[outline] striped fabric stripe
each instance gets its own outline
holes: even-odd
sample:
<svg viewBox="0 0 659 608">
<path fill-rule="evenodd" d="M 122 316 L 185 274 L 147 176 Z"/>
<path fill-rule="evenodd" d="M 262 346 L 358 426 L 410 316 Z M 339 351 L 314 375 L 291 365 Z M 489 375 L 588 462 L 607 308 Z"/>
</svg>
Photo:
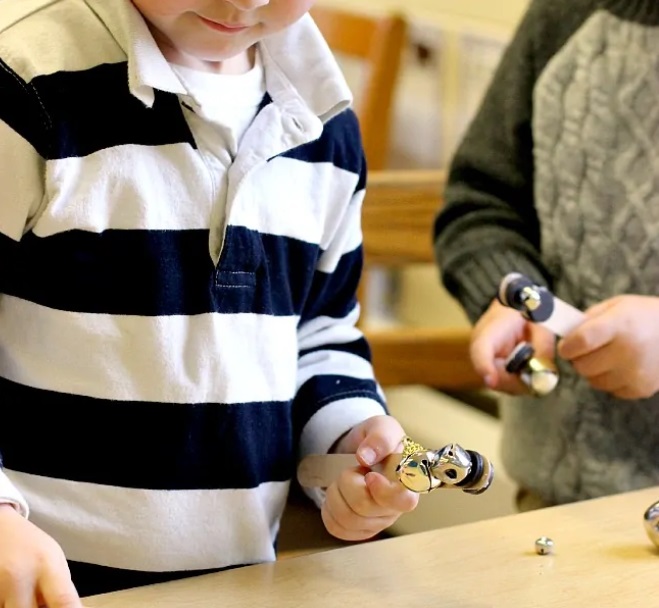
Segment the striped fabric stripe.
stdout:
<svg viewBox="0 0 659 608">
<path fill-rule="evenodd" d="M 117 568 L 158 572 L 173 570 L 170 565 L 177 564 L 176 570 L 191 570 L 223 567 L 272 560 L 274 556 L 273 540 L 278 529 L 278 520 L 284 506 L 288 489 L 286 482 L 270 482 L 250 490 L 222 489 L 177 491 L 167 490 L 155 491 L 77 482 L 8 471 L 11 480 L 21 488 L 32 507 L 31 520 L 57 538 L 69 559 Z"/>
<path fill-rule="evenodd" d="M 297 353 L 296 318 L 253 314 L 218 314 L 154 317 L 94 315 L 58 311 L 4 296 L 0 300 L 0 344 L 4 355 L 0 360 L 0 376 L 29 387 L 107 400 L 182 403 L 217 403 L 224 404 L 290 400 L 295 394 L 297 371 Z M 326 339 L 333 326 L 333 320 L 320 339 Z"/>
<path fill-rule="evenodd" d="M 270 481 L 287 481 L 294 471 L 294 455 L 290 439 L 293 425 L 290 402 L 262 402 L 225 405 L 213 403 L 185 404 L 99 400 L 49 391 L 37 390 L 2 379 L 0 389 L 8 405 L 3 408 L 3 423 L 0 427 L 0 440 L 5 467 L 26 473 L 83 482 L 134 488 L 165 490 L 205 489 L 249 489 Z M 297 426 L 302 427 L 307 420 L 301 420 Z M 37 445 L 39 450 L 25 448 Z"/>
<path fill-rule="evenodd" d="M 331 274 L 347 276 L 359 267 L 361 252 L 357 249 L 343 254 L 332 273 L 315 271 L 321 253 L 318 247 L 304 242 L 230 226 L 226 233 L 223 255 L 218 266 L 214 266 L 208 252 L 209 230 L 150 231 L 110 230 L 97 234 L 73 229 L 44 239 L 29 233 L 23 238 L 20 247 L 4 242 L 0 246 L 15 261 L 2 278 L 5 293 L 47 307 L 68 311 L 99 314 L 155 316 L 216 313 L 234 314 L 255 312 L 275 316 L 300 315 L 309 304 L 331 289 Z M 334 298 L 332 316 L 343 317 L 355 304 L 348 293 L 346 298 Z M 354 287 L 355 277 L 348 287 Z"/>
</svg>

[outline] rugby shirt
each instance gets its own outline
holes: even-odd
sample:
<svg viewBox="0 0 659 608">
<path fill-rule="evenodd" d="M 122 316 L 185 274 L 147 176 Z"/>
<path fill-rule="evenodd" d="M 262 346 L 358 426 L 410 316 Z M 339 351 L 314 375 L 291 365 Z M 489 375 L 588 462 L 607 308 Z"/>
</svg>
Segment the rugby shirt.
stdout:
<svg viewBox="0 0 659 608">
<path fill-rule="evenodd" d="M 2 396 L 0 497 L 11 501 L 61 544 L 69 560 L 113 568 L 150 572 L 189 571 L 272 560 L 279 522 L 298 457 L 326 451 L 350 427 L 386 409 L 371 369 L 369 347 L 355 325 L 359 311 L 355 296 L 362 259 L 360 214 L 367 171 L 348 87 L 309 15 L 260 44 L 268 91 L 228 173 L 227 201 L 216 201 L 214 176 L 185 119 L 184 109 L 196 105 L 159 51 L 144 22 L 128 0 L 4 0 L 0 6 L 0 248 L 0 388 Z M 226 225 L 214 225 L 215 213 L 226 202 Z"/>
</svg>

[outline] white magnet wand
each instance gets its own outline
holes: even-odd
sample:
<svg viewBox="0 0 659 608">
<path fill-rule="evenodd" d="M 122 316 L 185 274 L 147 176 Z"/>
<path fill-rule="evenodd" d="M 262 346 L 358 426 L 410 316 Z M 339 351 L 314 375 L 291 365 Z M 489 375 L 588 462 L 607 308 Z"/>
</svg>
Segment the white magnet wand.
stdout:
<svg viewBox="0 0 659 608">
<path fill-rule="evenodd" d="M 439 488 L 456 488 L 468 494 L 478 495 L 486 491 L 493 481 L 494 469 L 492 462 L 477 452 L 465 449 L 455 443 L 449 444 L 438 450 L 427 450 L 406 436 L 403 441 L 403 452 L 387 456 L 382 462 L 372 468 L 392 480 L 397 480 L 410 490 L 417 493 L 428 493 Z M 305 457 L 298 466 L 297 479 L 302 487 L 318 487 L 325 488 L 338 478 L 345 469 L 358 467 L 359 463 L 354 454 L 312 454 Z"/>
<path fill-rule="evenodd" d="M 504 277 L 500 284 L 498 295 L 498 300 L 505 306 L 518 310 L 527 320 L 542 325 L 561 338 L 583 322 L 585 316 L 583 312 L 558 298 L 546 288 L 535 284 L 527 277 L 519 273 L 510 273 Z"/>
</svg>

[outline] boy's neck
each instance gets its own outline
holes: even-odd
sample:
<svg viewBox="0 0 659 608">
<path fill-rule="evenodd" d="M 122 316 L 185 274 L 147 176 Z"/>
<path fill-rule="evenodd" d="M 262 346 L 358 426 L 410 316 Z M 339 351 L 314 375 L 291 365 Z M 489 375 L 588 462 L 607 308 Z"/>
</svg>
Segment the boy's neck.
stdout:
<svg viewBox="0 0 659 608">
<path fill-rule="evenodd" d="M 241 74 L 246 73 L 251 70 L 255 62 L 255 47 L 251 47 L 243 52 L 233 57 L 220 61 L 208 61 L 180 52 L 168 43 L 156 38 L 158 45 L 166 59 L 171 63 L 188 68 L 211 73 L 222 74 Z"/>
<path fill-rule="evenodd" d="M 175 56 L 170 58 L 165 55 L 170 62 L 185 67 L 201 71 L 218 74 L 243 74 L 249 72 L 254 65 L 255 59 L 255 52 L 254 47 L 252 47 L 238 55 L 225 60 L 216 62 L 201 60 L 191 56 L 179 53 Z"/>
</svg>

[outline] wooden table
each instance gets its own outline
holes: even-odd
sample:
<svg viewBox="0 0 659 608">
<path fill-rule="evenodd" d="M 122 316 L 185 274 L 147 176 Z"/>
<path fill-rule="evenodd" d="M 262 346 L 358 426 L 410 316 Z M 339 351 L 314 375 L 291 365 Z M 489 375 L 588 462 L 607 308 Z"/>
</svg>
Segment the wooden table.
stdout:
<svg viewBox="0 0 659 608">
<path fill-rule="evenodd" d="M 647 490 L 379 541 L 171 583 L 88 598 L 84 603 L 91 608 L 306 608 L 330 606 L 344 608 L 493 608 L 574 607 L 621 608 L 659 605 L 659 551 L 650 542 L 643 527 L 643 513 L 648 506 L 659 499 L 659 487 Z M 539 557 L 534 550 L 534 539 L 545 534 L 555 541 L 555 554 Z"/>
</svg>

